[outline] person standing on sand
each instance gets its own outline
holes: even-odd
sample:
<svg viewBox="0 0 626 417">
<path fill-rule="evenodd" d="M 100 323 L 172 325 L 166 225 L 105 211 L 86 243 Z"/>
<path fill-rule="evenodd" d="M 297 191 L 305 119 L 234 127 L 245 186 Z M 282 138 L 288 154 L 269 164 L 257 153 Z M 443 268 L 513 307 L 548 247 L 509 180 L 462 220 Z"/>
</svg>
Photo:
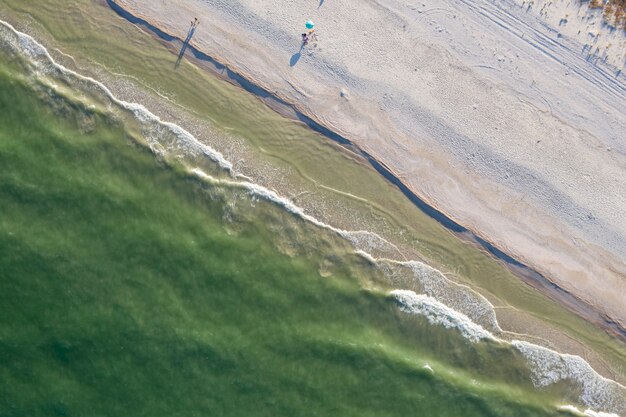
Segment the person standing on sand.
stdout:
<svg viewBox="0 0 626 417">
<path fill-rule="evenodd" d="M 302 47 L 303 47 L 307 46 L 310 41 L 316 42 L 311 46 L 316 47 L 317 45 L 317 36 L 314 30 L 310 30 L 306 33 L 302 33 L 301 35 L 302 39 Z"/>
<path fill-rule="evenodd" d="M 314 29 L 310 29 L 307 35 L 307 40 L 310 41 L 314 42 L 313 46 L 316 47 L 317 45 L 317 34 L 316 34 Z"/>
</svg>

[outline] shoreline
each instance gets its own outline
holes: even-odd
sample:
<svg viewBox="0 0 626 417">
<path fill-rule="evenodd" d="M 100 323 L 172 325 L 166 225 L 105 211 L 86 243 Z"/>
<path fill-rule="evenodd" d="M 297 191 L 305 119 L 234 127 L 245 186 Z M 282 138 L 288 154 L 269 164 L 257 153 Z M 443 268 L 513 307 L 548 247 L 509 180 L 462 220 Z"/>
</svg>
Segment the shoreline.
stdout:
<svg viewBox="0 0 626 417">
<path fill-rule="evenodd" d="M 261 1 L 183 0 L 174 7 L 165 1 L 116 0 L 117 4 L 168 33 L 185 33 L 187 16 L 197 16 L 204 23 L 192 40 L 194 46 L 280 99 L 358 145 L 364 151 L 390 167 L 396 177 L 433 206 L 443 208 L 449 217 L 471 228 L 510 255 L 538 271 L 626 328 L 626 312 L 621 295 L 626 289 L 626 179 L 622 172 L 626 159 L 626 146 L 618 134 L 626 125 L 626 119 L 619 106 L 626 103 L 624 75 L 609 80 L 605 69 L 582 59 L 576 45 L 567 38 L 547 39 L 542 27 L 535 27 L 533 36 L 518 35 L 533 16 L 518 16 L 518 29 L 507 20 L 502 35 L 519 48 L 499 73 L 473 64 L 498 57 L 501 41 L 494 45 L 493 31 L 484 32 L 492 22 L 493 5 L 487 0 L 473 0 L 483 21 L 476 22 L 475 9 L 447 0 L 456 11 L 448 20 L 447 32 L 466 31 L 474 40 L 456 35 L 435 36 L 423 33 L 433 21 L 419 21 L 420 11 L 394 0 L 378 0 L 358 6 L 351 3 L 329 3 L 320 9 Z M 292 36 L 303 13 L 315 19 L 323 32 L 319 48 L 300 50 L 298 40 Z M 505 20 L 520 12 L 502 5 Z M 361 25 L 363 36 L 350 36 Z M 381 25 L 367 25 L 368 19 L 377 19 Z M 401 54 L 408 47 L 414 54 Z"/>
<path fill-rule="evenodd" d="M 626 328 L 620 323 L 551 280 L 548 275 L 530 267 L 524 262 L 511 255 L 475 231 L 458 223 L 425 198 L 417 194 L 384 164 L 355 143 L 301 111 L 297 107 L 252 81 L 212 56 L 190 43 L 187 48 L 195 61 L 219 77 L 251 93 L 275 111 L 286 117 L 301 122 L 314 131 L 360 155 L 380 174 L 388 181 L 399 189 L 412 203 L 417 208 L 462 240 L 481 248 L 485 253 L 501 262 L 514 274 L 529 285 L 587 321 L 596 324 L 609 334 L 626 344 Z M 105 0 L 106 4 L 115 12 L 124 19 L 143 28 L 170 46 L 182 47 L 183 40 L 175 35 L 170 34 L 142 17 L 136 16 L 112 0 Z"/>
<path fill-rule="evenodd" d="M 478 288 L 492 288 L 481 284 L 481 279 L 476 280 L 476 271 L 494 271 L 483 276 L 502 278 L 497 281 L 505 284 L 511 291 L 498 293 L 506 297 L 499 300 L 509 300 L 509 294 L 518 294 L 536 301 L 526 305 L 527 309 L 513 301 L 512 309 L 505 309 L 510 304 L 497 302 L 498 294 L 492 305 L 494 309 L 505 307 L 504 314 L 514 313 L 504 320 L 507 328 L 520 333 L 508 333 L 508 337 L 525 336 L 532 340 L 543 340 L 538 346 L 540 356 L 559 358 L 569 364 L 571 359 L 584 367 L 586 379 L 605 384 L 606 378 L 623 384 L 623 359 L 622 343 L 610 337 L 601 329 L 592 325 L 525 285 L 502 264 L 471 245 L 465 244 L 419 210 L 415 210 L 413 204 L 357 155 L 349 155 L 341 146 L 325 139 L 301 123 L 294 123 L 260 103 L 258 98 L 202 69 L 201 63 L 194 59 L 192 64 L 183 65 L 180 72 L 171 71 L 171 51 L 177 52 L 176 48 L 163 47 L 168 46 L 135 25 L 129 25 L 105 7 L 93 7 L 93 3 L 84 2 L 85 7 L 80 9 L 80 17 L 66 22 L 62 13 L 35 14 L 39 18 L 37 22 L 65 22 L 62 27 L 73 25 L 82 29 L 81 21 L 85 16 L 93 17 L 99 28 L 99 37 L 90 44 L 96 46 L 97 53 L 83 53 L 85 44 L 59 43 L 54 42 L 45 46 L 55 50 L 53 57 L 61 65 L 69 65 L 68 69 L 78 71 L 89 77 L 98 85 L 110 86 L 112 94 L 130 104 L 130 107 L 141 106 L 156 112 L 169 127 L 172 122 L 173 132 L 178 132 L 177 128 L 190 129 L 197 143 L 215 147 L 216 152 L 225 152 L 228 161 L 243 161 L 235 166 L 244 168 L 243 175 L 250 175 L 263 190 L 274 190 L 292 200 L 293 204 L 305 204 L 300 207 L 338 227 L 350 226 L 343 222 L 343 216 L 324 216 L 324 208 L 329 206 L 318 202 L 323 195 L 308 186 L 321 181 L 322 188 L 335 191 L 325 195 L 334 201 L 335 193 L 356 192 L 365 207 L 384 208 L 396 207 L 398 210 L 392 215 L 383 209 L 381 214 L 410 234 L 410 240 L 399 239 L 403 232 L 387 234 L 376 221 L 370 223 L 364 219 L 373 220 L 370 215 L 361 219 L 344 230 L 364 230 L 356 233 L 381 233 L 382 238 L 401 244 L 406 257 L 417 260 L 423 258 L 412 249 L 411 241 L 426 250 L 429 258 L 436 253 L 447 258 L 467 254 L 468 257 L 457 265 L 464 265 L 475 271 L 456 269 L 457 263 L 438 262 L 438 257 L 433 258 L 435 271 L 456 271 L 457 278 L 470 278 L 469 282 L 477 282 Z M 272 159 L 293 155 L 297 161 L 299 155 L 307 156 L 312 151 L 311 159 L 329 161 L 328 168 L 341 175 L 331 176 L 340 181 L 340 178 L 352 178 L 346 189 L 341 182 L 317 176 L 319 165 L 293 165 L 290 163 L 286 166 L 303 169 L 304 187 L 284 187 L 251 166 L 261 167 L 265 158 L 257 152 L 259 149 Z M 540 313 L 536 317 L 552 317 L 547 326 L 557 332 L 555 338 L 526 335 L 526 328 L 518 328 L 516 323 L 533 323 L 533 316 L 526 321 L 522 312 Z M 144 57 L 146 68 L 142 65 L 118 67 L 114 73 L 109 72 L 112 65 L 103 65 L 100 62 L 100 56 L 110 56 L 110 62 L 134 52 L 137 57 Z M 203 98 L 197 102 L 181 92 L 181 85 L 196 86 L 193 98 L 197 94 Z M 256 126 L 274 126 L 265 134 L 250 136 Z M 53 30 L 34 31 L 39 39 L 47 40 L 46 36 L 57 32 Z M 234 118 L 222 118 L 219 108 L 232 109 Z M 224 142 L 217 138 L 213 142 L 211 131 L 219 136 L 232 130 L 236 132 L 234 136 L 226 134 Z M 338 207 L 358 209 L 359 204 L 339 199 L 346 204 Z M 300 200 L 303 191 L 310 190 L 311 194 L 319 198 Z M 235 147 L 245 147 L 249 152 L 236 150 L 232 153 L 228 149 L 232 140 Z M 251 130 L 238 130 L 239 121 L 249 121 L 241 126 L 251 126 Z M 515 307 L 520 308 L 520 321 L 510 321 L 515 316 Z M 292 139 L 273 142 L 272 138 L 285 136 Z M 577 368 L 568 366 L 569 372 L 579 375 Z M 592 407 L 599 410 L 611 410 L 600 405 Z M 444 250 L 431 252 L 435 244 Z M 139 85 L 134 83 L 127 84 L 126 79 L 135 79 Z M 318 159 L 316 149 L 326 156 Z M 372 196 L 370 187 L 379 192 Z M 279 149 L 275 145 L 291 144 Z M 155 83 L 164 89 L 156 91 Z M 160 135 L 152 137 L 161 143 Z M 127 45 L 128 37 L 135 40 Z M 210 120 L 215 123 L 203 123 L 203 120 Z M 573 345 L 565 341 L 569 336 Z M 397 288 L 406 288 L 399 282 Z M 260 158 L 249 159 L 248 156 L 257 156 Z M 579 345 L 579 349 L 572 349 L 574 345 Z M 100 43 L 104 50 L 97 49 Z M 542 372 L 542 367 L 533 372 Z M 358 177 L 349 174 L 360 173 Z M 294 180 L 296 176 L 285 177 Z M 547 351 L 539 346 L 549 347 Z M 178 138 L 186 143 L 186 138 Z M 315 202 L 313 206 L 305 202 Z M 526 364 L 533 367 L 532 361 Z M 578 401 L 565 401 L 578 404 Z M 237 109 L 246 109 L 243 113 Z M 285 202 L 291 208 L 288 199 Z M 254 123 L 262 120 L 260 125 Z M 351 187 L 359 183 L 357 188 Z"/>
</svg>

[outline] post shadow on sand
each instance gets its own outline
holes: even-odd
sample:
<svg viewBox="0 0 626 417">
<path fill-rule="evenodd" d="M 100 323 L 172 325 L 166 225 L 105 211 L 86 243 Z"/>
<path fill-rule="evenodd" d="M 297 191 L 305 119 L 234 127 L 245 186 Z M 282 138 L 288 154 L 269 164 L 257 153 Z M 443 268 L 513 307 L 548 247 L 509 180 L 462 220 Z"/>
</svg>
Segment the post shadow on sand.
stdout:
<svg viewBox="0 0 626 417">
<path fill-rule="evenodd" d="M 184 41 L 175 64 L 175 68 L 178 68 L 187 48 L 192 37 L 197 27 L 198 22 L 197 19 L 193 21 L 192 20 L 191 25 L 186 38 Z"/>
</svg>

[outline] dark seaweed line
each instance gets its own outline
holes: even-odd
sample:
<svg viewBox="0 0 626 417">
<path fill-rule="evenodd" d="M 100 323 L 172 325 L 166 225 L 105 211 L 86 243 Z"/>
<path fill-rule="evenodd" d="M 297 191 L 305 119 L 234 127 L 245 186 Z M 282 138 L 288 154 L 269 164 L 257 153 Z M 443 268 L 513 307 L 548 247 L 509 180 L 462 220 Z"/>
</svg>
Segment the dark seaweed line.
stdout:
<svg viewBox="0 0 626 417">
<path fill-rule="evenodd" d="M 361 154 L 379 174 L 395 186 L 421 211 L 436 221 L 448 230 L 465 239 L 472 241 L 497 259 L 503 261 L 515 273 L 530 285 L 542 291 L 587 319 L 592 322 L 598 323 L 611 332 L 626 342 L 626 329 L 609 317 L 599 312 L 592 306 L 578 298 L 537 271 L 529 267 L 496 247 L 491 243 L 455 221 L 442 212 L 430 205 L 411 190 L 385 165 L 357 146 L 350 140 L 322 125 L 301 112 L 294 106 L 252 82 L 240 74 L 233 71 L 225 65 L 189 44 L 187 48 L 196 58 L 212 65 L 214 70 L 223 76 L 226 71 L 227 80 L 267 102 L 292 110 L 295 117 L 313 130 L 328 138 Z M 145 20 L 133 15 L 112 0 L 106 0 L 107 4 L 120 16 L 131 23 L 144 27 L 164 41 L 183 44 L 183 40 L 175 36 L 170 35 Z"/>
</svg>

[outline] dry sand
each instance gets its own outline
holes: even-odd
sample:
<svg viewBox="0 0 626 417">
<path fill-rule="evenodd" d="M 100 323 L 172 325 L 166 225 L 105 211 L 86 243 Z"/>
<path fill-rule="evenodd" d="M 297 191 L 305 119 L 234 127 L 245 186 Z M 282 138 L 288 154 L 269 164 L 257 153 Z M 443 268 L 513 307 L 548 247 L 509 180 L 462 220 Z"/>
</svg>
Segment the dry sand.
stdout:
<svg viewBox="0 0 626 417">
<path fill-rule="evenodd" d="M 598 16 L 587 17 L 576 4 L 559 0 L 537 4 L 510 0 L 419 0 L 347 0 L 116 0 L 119 5 L 168 32 L 184 37 L 194 16 L 202 21 L 191 42 L 197 47 L 349 139 L 383 163 L 412 190 L 457 221 L 535 269 L 626 327 L 626 79 L 622 72 L 626 55 L 625 35 L 601 24 Z M 308 18 L 315 21 L 319 40 L 316 47 L 300 48 L 300 35 Z"/>
</svg>

